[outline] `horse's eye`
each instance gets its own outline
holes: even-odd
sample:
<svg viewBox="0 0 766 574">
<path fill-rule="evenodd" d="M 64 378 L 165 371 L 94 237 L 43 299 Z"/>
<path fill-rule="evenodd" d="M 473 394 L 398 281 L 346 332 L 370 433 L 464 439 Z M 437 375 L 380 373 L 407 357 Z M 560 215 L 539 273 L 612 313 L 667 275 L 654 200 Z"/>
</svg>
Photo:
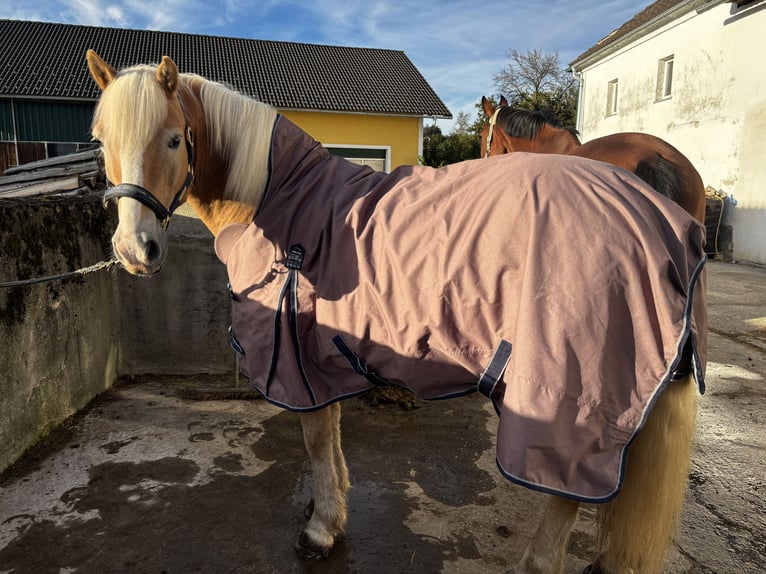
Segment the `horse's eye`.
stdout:
<svg viewBox="0 0 766 574">
<path fill-rule="evenodd" d="M 169 148 L 173 149 L 177 149 L 180 145 L 181 141 L 181 136 L 176 135 L 172 137 L 169 143 Z"/>
</svg>

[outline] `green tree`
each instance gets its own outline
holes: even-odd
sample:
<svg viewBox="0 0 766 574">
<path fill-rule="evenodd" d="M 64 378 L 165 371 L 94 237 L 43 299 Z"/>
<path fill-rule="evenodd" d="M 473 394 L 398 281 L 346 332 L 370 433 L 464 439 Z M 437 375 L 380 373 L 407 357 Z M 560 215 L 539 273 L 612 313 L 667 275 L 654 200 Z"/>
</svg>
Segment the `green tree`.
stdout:
<svg viewBox="0 0 766 574">
<path fill-rule="evenodd" d="M 504 95 L 511 106 L 540 112 L 564 126 L 575 126 L 577 110 L 578 81 L 566 70 L 561 66 L 557 52 L 547 54 L 537 50 L 530 50 L 524 54 L 513 48 L 508 54 L 509 62 L 493 78 L 498 92 Z"/>
<path fill-rule="evenodd" d="M 454 126 L 451 132 L 445 136 L 437 125 L 424 127 L 423 156 L 423 164 L 434 167 L 441 167 L 445 165 L 479 157 L 480 149 L 479 137 L 470 123 L 469 115 L 465 112 L 459 112 Z"/>
</svg>

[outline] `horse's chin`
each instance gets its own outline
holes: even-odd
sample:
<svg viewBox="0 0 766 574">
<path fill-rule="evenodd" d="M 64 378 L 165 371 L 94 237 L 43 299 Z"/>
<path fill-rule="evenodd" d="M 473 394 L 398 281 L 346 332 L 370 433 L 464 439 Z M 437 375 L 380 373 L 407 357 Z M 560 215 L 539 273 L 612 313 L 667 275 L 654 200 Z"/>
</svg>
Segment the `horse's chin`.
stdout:
<svg viewBox="0 0 766 574">
<path fill-rule="evenodd" d="M 153 276 L 160 272 L 162 268 L 162 262 L 156 265 L 149 267 L 144 265 L 127 262 L 118 257 L 122 267 L 132 275 L 139 277 L 148 278 Z"/>
</svg>

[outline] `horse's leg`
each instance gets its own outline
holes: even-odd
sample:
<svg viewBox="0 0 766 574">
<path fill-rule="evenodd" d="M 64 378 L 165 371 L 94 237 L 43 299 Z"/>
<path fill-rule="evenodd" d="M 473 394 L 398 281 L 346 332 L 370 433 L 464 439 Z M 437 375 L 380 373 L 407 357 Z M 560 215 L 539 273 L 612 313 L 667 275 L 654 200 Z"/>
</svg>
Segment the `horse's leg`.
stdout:
<svg viewBox="0 0 766 574">
<path fill-rule="evenodd" d="M 345 457 L 342 450 L 341 429 L 340 425 L 341 415 L 341 402 L 335 402 L 330 407 L 333 419 L 333 439 L 334 461 L 338 484 L 342 496 L 344 501 L 344 510 L 346 506 L 347 494 L 350 487 L 349 475 Z"/>
<path fill-rule="evenodd" d="M 300 414 L 303 431 L 304 441 L 312 465 L 313 485 L 313 503 L 310 520 L 301 534 L 295 547 L 299 555 L 304 558 L 322 558 L 327 556 L 332 549 L 336 538 L 343 535 L 346 522 L 346 499 L 349 486 L 348 475 L 340 444 L 340 404 L 336 404 L 314 412 Z"/>
<path fill-rule="evenodd" d="M 575 501 L 555 496 L 550 496 L 542 518 L 532 539 L 527 546 L 521 560 L 508 574 L 560 574 L 563 570 L 565 553 L 569 536 L 577 515 L 579 503 Z"/>
<path fill-rule="evenodd" d="M 599 535 L 599 549 L 603 552 L 589 572 L 650 574 L 661 572 L 666 550 L 678 524 L 687 483 L 696 415 L 696 385 L 690 376 L 683 380 L 670 383 L 660 396 L 645 425 L 629 449 L 625 477 L 620 494 L 612 501 L 599 507 L 598 517 Z"/>
</svg>

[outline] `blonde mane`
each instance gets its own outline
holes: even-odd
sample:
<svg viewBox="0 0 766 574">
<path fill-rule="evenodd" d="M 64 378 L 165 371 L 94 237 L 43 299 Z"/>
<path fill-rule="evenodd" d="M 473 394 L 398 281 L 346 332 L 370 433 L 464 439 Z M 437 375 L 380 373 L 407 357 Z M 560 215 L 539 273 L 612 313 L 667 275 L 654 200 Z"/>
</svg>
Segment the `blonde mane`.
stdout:
<svg viewBox="0 0 766 574">
<path fill-rule="evenodd" d="M 201 103 L 205 113 L 209 136 L 213 147 L 227 159 L 228 167 L 228 175 L 225 193 L 226 198 L 255 206 L 259 203 L 265 189 L 269 176 L 268 164 L 272 133 L 277 113 L 275 109 L 268 105 L 240 94 L 222 85 L 194 75 L 185 74 L 181 77 L 199 87 Z"/>
<path fill-rule="evenodd" d="M 272 131 L 277 113 L 271 106 L 244 96 L 219 84 L 193 74 L 181 74 L 180 79 L 191 87 L 198 88 L 211 144 L 227 162 L 228 176 L 223 197 L 256 206 L 263 194 L 268 178 L 268 162 Z M 138 65 L 120 71 L 118 76 L 104 91 L 94 114 L 93 126 L 97 123 L 110 131 L 101 138 L 120 142 L 123 149 L 138 149 L 151 139 L 167 115 L 165 91 L 156 80 L 157 65 Z M 137 116 L 142 118 L 142 122 L 134 121 Z"/>
</svg>

